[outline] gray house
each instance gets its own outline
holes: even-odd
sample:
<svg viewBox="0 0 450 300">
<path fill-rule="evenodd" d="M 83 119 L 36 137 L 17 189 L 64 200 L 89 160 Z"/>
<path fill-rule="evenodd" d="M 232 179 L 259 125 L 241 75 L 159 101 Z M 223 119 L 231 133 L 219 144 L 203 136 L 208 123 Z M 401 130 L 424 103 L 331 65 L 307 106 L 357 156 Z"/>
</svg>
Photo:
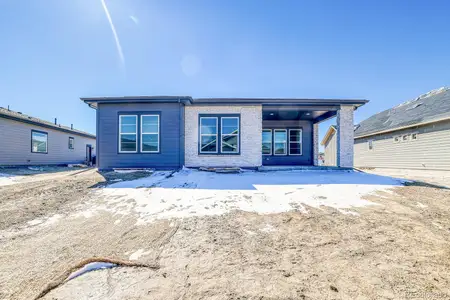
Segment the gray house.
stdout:
<svg viewBox="0 0 450 300">
<path fill-rule="evenodd" d="M 36 165 L 56 165 L 82 163 L 87 160 L 91 160 L 95 150 L 96 137 L 94 135 L 68 127 L 57 124 L 56 119 L 54 123 L 46 121 L 4 108 L 0 108 L 0 140 L 2 141 L 0 149 L 0 165 L 7 166 Z"/>
<path fill-rule="evenodd" d="M 99 169 L 124 168 L 137 168 L 176 169 L 183 166 L 192 167 L 237 167 L 256 168 L 261 166 L 292 165 L 318 165 L 318 123 L 333 117 L 337 117 L 338 142 L 337 147 L 337 165 L 343 167 L 353 167 L 353 113 L 356 108 L 365 104 L 368 100 L 311 99 L 221 98 L 195 99 L 188 96 L 145 96 L 143 97 L 110 97 L 80 98 L 97 112 L 97 161 Z"/>
<path fill-rule="evenodd" d="M 360 123 L 355 130 L 354 150 L 356 167 L 404 168 L 415 169 L 433 169 L 450 170 L 450 88 L 439 88 L 417 98 L 377 114 Z"/>
</svg>

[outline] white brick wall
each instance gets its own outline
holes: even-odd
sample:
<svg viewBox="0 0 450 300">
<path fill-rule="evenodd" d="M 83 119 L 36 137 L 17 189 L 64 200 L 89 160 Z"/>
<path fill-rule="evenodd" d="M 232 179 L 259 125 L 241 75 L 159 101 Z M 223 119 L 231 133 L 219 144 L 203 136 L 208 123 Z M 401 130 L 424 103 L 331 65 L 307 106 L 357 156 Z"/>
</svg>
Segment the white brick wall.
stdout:
<svg viewBox="0 0 450 300">
<path fill-rule="evenodd" d="M 354 127 L 353 114 L 354 110 L 353 106 L 341 106 L 341 109 L 337 113 L 337 166 L 341 167 L 345 167 L 352 168 L 354 158 L 353 154 L 354 132 Z"/>
<path fill-rule="evenodd" d="M 194 106 L 185 106 L 185 165 L 188 167 L 200 167 L 204 166 L 219 167 L 231 166 L 234 167 L 257 167 L 262 165 L 262 154 L 261 150 L 262 138 L 262 105 L 246 106 Z M 241 118 L 240 123 L 241 126 L 240 131 L 240 155 L 198 155 L 198 140 L 199 132 L 198 130 L 199 114 L 228 114 L 240 114 Z"/>
<path fill-rule="evenodd" d="M 320 124 L 317 123 L 313 124 L 313 162 L 314 166 L 318 166 L 319 146 L 319 125 Z"/>
</svg>

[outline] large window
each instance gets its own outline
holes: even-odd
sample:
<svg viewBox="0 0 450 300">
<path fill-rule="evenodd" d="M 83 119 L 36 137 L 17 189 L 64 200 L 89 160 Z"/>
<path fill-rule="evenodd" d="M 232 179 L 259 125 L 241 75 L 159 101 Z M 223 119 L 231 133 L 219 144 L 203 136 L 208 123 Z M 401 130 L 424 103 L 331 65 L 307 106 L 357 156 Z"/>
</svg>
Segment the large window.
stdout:
<svg viewBox="0 0 450 300">
<path fill-rule="evenodd" d="M 34 153 L 48 153 L 48 134 L 45 132 L 36 131 L 32 130 L 32 144 L 31 151 Z"/>
<path fill-rule="evenodd" d="M 274 155 L 286 155 L 287 153 L 287 130 L 285 129 L 274 129 Z"/>
<path fill-rule="evenodd" d="M 70 149 L 74 149 L 74 139 L 73 137 L 69 137 L 69 141 L 68 148 Z"/>
<path fill-rule="evenodd" d="M 137 119 L 138 121 L 137 115 L 119 115 L 119 153 L 137 153 Z"/>
<path fill-rule="evenodd" d="M 239 153 L 239 117 L 221 117 L 221 153 Z"/>
<path fill-rule="evenodd" d="M 141 152 L 146 153 L 159 153 L 159 143 L 160 137 L 159 139 L 160 126 L 159 115 L 141 115 Z"/>
<path fill-rule="evenodd" d="M 263 129 L 262 136 L 262 154 L 265 155 L 271 155 L 272 153 L 272 130 L 270 129 Z"/>
<path fill-rule="evenodd" d="M 240 151 L 239 147 L 240 141 L 240 119 L 239 115 L 201 115 L 199 125 L 199 154 L 239 154 Z"/>
<path fill-rule="evenodd" d="M 217 141 L 218 133 L 218 117 L 200 117 L 200 153 L 218 153 L 218 139 Z"/>
<path fill-rule="evenodd" d="M 289 155 L 302 155 L 302 130 L 300 129 L 289 129 Z"/>
</svg>

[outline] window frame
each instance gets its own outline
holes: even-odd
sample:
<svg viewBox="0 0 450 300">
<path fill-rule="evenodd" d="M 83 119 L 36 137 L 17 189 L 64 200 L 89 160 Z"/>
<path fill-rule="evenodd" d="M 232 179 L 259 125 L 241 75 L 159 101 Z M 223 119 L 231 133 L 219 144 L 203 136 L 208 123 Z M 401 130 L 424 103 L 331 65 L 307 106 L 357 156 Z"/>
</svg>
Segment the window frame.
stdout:
<svg viewBox="0 0 450 300">
<path fill-rule="evenodd" d="M 287 156 L 288 154 L 288 148 L 287 150 L 288 144 L 288 129 L 281 129 L 277 128 L 279 129 L 273 129 L 273 155 L 276 156 Z M 275 134 L 277 131 L 280 132 L 285 132 L 286 134 L 286 141 L 283 143 L 286 145 L 285 150 L 283 154 L 277 154 L 275 150 L 275 145 L 276 143 L 275 138 Z"/>
<path fill-rule="evenodd" d="M 44 154 L 48 154 L 48 132 L 41 131 L 32 129 L 31 132 L 31 153 Z M 46 135 L 46 150 L 45 152 L 37 151 L 33 151 L 33 133 L 38 133 Z"/>
<path fill-rule="evenodd" d="M 302 156 L 303 154 L 303 132 L 302 128 L 290 128 L 288 132 L 288 150 L 289 156 Z M 291 149 L 290 147 L 291 141 L 290 137 L 291 139 L 290 132 L 292 131 L 299 131 L 300 133 L 300 141 L 296 142 L 291 142 L 294 144 L 300 144 L 300 154 L 291 154 Z"/>
<path fill-rule="evenodd" d="M 118 153 L 123 154 L 131 154 L 138 153 L 138 142 L 139 144 L 138 135 L 139 126 L 138 121 L 139 119 L 137 114 L 131 114 L 119 113 L 118 118 L 119 116 L 118 141 Z M 135 134 L 136 138 L 136 144 L 135 151 L 123 151 L 121 145 L 121 136 L 125 134 L 130 135 Z M 136 132 L 134 133 L 122 133 L 121 130 L 122 121 L 122 117 L 131 117 L 131 116 L 135 117 L 136 123 Z"/>
<path fill-rule="evenodd" d="M 218 127 L 219 117 L 217 116 L 212 115 L 210 116 L 200 116 L 199 119 L 199 154 L 218 154 L 219 152 L 219 147 L 220 147 L 218 138 L 219 136 L 219 125 Z M 202 136 L 216 136 L 216 142 L 215 140 L 216 147 L 216 151 L 202 151 L 202 139 L 201 141 Z M 215 119 L 216 125 L 216 133 L 214 134 L 202 134 L 202 119 Z"/>
<path fill-rule="evenodd" d="M 68 145 L 68 149 L 70 150 L 74 150 L 75 148 L 74 141 L 75 143 L 74 138 L 75 137 L 69 137 Z M 72 140 L 72 144 L 71 146 L 71 142 Z"/>
<path fill-rule="evenodd" d="M 220 143 L 220 153 L 228 155 L 229 154 L 236 154 L 240 153 L 240 118 L 236 116 L 222 116 L 224 117 L 220 117 L 220 138 L 221 136 Z M 223 120 L 226 119 L 236 119 L 237 121 L 237 125 L 238 133 L 236 134 L 224 134 L 223 131 Z M 236 136 L 237 138 L 237 151 L 224 151 L 223 148 L 223 137 L 226 136 Z"/>
<path fill-rule="evenodd" d="M 270 132 L 270 153 L 268 154 L 262 153 L 262 155 L 271 156 L 272 156 L 273 150 L 273 133 L 272 129 L 262 129 L 262 133 L 264 133 L 264 131 L 266 131 Z M 263 145 L 263 142 L 262 143 Z M 262 152 L 262 149 L 261 150 Z"/>
<path fill-rule="evenodd" d="M 145 113 L 141 114 L 139 119 L 140 123 L 139 141 L 140 147 L 140 153 L 149 154 L 156 154 L 160 153 L 160 143 L 161 145 L 160 133 L 161 129 L 160 128 L 160 115 L 158 114 L 152 113 L 154 114 L 148 113 Z M 157 134 L 158 136 L 158 146 L 157 151 L 144 151 L 143 148 L 143 135 L 145 135 L 146 134 Z M 146 116 L 156 116 L 158 119 L 158 129 L 157 133 L 144 133 L 143 130 L 143 117 L 145 117 Z"/>
</svg>

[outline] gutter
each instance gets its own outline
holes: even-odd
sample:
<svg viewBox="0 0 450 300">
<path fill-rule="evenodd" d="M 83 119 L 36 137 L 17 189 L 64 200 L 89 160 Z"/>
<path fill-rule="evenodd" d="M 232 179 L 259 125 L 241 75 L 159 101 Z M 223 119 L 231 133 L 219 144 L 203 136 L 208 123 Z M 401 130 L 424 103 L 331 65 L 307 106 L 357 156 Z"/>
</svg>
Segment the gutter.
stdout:
<svg viewBox="0 0 450 300">
<path fill-rule="evenodd" d="M 450 116 L 444 118 L 423 122 L 413 124 L 399 127 L 394 128 L 367 134 L 362 135 L 358 136 L 355 136 L 354 139 L 358 139 L 362 138 L 376 135 L 381 134 L 398 131 L 401 130 L 415 127 L 420 126 L 426 125 L 443 121 L 450 120 Z"/>
</svg>

